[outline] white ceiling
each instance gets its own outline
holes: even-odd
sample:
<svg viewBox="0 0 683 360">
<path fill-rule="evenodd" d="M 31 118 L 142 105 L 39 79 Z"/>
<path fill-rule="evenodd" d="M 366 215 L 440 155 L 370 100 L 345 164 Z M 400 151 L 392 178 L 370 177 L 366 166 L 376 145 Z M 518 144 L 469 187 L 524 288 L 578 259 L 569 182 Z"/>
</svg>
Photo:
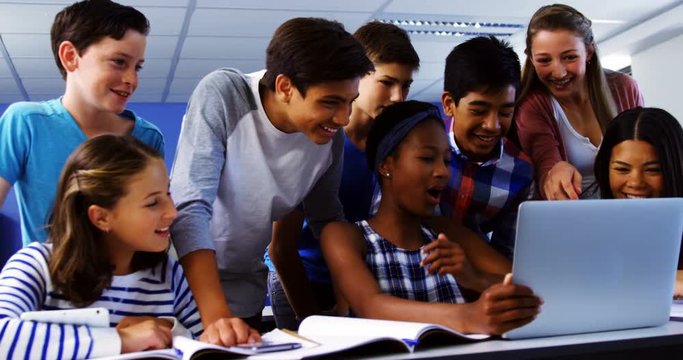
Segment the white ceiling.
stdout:
<svg viewBox="0 0 683 360">
<path fill-rule="evenodd" d="M 145 66 L 140 75 L 139 86 L 131 102 L 186 102 L 194 87 L 201 77 L 218 67 L 234 67 L 248 73 L 263 68 L 265 49 L 271 35 L 277 26 L 289 18 L 300 16 L 324 17 L 342 22 L 348 31 L 353 32 L 367 20 L 386 19 L 510 24 L 518 28 L 458 28 L 442 25 L 430 29 L 439 31 L 504 32 L 512 34 L 506 37 L 520 53 L 523 48 L 525 27 L 533 12 L 548 1 L 469 0 L 147 0 L 120 0 L 125 4 L 135 6 L 150 19 L 151 27 L 146 54 Z M 54 63 L 50 49 L 49 30 L 55 14 L 72 1 L 60 0 L 26 1 L 0 1 L 0 104 L 23 100 L 40 100 L 55 97 L 63 93 L 64 84 Z M 594 31 L 603 58 L 627 55 L 683 33 L 683 1 L 665 0 L 567 0 L 594 21 Z M 410 36 L 421 58 L 421 68 L 411 89 L 411 98 L 429 101 L 438 101 L 442 86 L 443 61 L 452 47 L 469 37 L 414 34 Z M 405 26 L 406 29 L 419 29 L 414 26 Z"/>
</svg>

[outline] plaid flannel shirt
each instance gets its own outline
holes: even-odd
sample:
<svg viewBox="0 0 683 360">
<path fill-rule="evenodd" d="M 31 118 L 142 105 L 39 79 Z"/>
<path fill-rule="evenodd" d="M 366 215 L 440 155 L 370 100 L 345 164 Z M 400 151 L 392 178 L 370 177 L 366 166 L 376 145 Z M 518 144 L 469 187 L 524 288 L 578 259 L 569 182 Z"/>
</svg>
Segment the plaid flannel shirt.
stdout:
<svg viewBox="0 0 683 360">
<path fill-rule="evenodd" d="M 485 237 L 495 249 L 507 257 L 512 258 L 514 246 L 517 213 L 519 204 L 529 198 L 533 192 L 533 167 L 530 158 L 508 139 L 501 139 L 499 155 L 485 162 L 475 162 L 470 160 L 458 148 L 453 135 L 450 131 L 449 140 L 453 153 L 451 164 L 451 176 L 447 189 L 443 195 L 440 206 L 441 214 L 449 217 Z"/>
</svg>

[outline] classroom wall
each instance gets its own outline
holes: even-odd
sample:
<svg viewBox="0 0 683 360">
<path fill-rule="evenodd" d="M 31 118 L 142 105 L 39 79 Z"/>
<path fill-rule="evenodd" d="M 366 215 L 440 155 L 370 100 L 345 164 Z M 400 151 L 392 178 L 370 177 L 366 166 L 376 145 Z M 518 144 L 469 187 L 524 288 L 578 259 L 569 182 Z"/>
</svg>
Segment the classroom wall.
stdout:
<svg viewBox="0 0 683 360">
<path fill-rule="evenodd" d="M 683 34 L 631 55 L 633 76 L 637 81 L 645 99 L 646 106 L 663 108 L 669 112 L 683 124 L 683 98 L 681 94 L 681 84 L 683 84 L 683 49 Z"/>
<path fill-rule="evenodd" d="M 161 131 L 164 136 L 165 146 L 164 152 L 165 158 L 169 173 L 173 162 L 182 120 L 186 107 L 186 103 L 132 103 L 127 107 L 134 111 L 139 116 L 155 124 Z"/>
</svg>

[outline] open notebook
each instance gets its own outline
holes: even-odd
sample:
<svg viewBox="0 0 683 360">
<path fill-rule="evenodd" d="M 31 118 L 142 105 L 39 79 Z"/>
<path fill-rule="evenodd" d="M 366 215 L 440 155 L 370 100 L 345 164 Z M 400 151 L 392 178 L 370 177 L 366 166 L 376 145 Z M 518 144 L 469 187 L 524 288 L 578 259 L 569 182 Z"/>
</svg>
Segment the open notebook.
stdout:
<svg viewBox="0 0 683 360">
<path fill-rule="evenodd" d="M 683 198 L 660 198 L 658 199 L 553 201 L 534 201 L 523 203 L 519 210 L 513 268 L 514 281 L 528 286 L 545 300 L 539 316 L 529 324 L 504 334 L 504 338 L 523 338 L 613 330 L 661 325 L 668 321 L 672 302 L 674 282 L 683 228 Z"/>
</svg>

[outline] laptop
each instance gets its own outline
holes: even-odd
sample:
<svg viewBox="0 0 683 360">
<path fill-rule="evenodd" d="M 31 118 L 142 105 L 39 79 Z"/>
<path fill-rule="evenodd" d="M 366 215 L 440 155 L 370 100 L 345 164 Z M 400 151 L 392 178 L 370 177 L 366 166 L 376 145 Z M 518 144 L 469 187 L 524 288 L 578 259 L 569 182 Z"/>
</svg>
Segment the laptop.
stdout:
<svg viewBox="0 0 683 360">
<path fill-rule="evenodd" d="M 519 209 L 513 267 L 513 282 L 528 286 L 544 300 L 540 314 L 531 323 L 503 334 L 506 339 L 528 338 L 656 326 L 664 324 L 669 320 L 677 264 L 683 231 L 683 198 L 658 198 L 650 199 L 555 201 L 531 201 L 523 203 Z"/>
</svg>

